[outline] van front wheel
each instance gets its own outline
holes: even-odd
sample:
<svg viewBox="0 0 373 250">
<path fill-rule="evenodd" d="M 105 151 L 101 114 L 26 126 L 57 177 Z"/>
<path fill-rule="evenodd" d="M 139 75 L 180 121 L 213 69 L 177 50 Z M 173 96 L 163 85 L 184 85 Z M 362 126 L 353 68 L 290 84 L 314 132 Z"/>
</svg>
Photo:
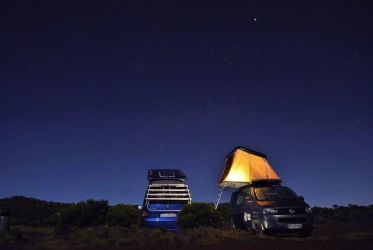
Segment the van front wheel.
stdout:
<svg viewBox="0 0 373 250">
<path fill-rule="evenodd" d="M 252 226 L 255 231 L 260 234 L 264 235 L 268 235 L 268 233 L 264 227 L 263 228 L 263 224 L 262 224 L 260 219 L 254 219 L 256 220 L 252 220 Z"/>
</svg>

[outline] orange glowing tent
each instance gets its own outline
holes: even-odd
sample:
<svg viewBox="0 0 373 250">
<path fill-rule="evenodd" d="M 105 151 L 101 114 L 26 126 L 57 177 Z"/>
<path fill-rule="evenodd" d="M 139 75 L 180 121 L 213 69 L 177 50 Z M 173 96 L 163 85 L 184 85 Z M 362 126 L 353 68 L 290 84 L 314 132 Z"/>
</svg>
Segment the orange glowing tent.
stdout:
<svg viewBox="0 0 373 250">
<path fill-rule="evenodd" d="M 264 181 L 281 183 L 281 179 L 268 163 L 266 155 L 254 151 L 243 147 L 242 146 L 238 146 L 226 157 L 225 161 L 225 165 L 219 181 L 218 186 L 222 187 L 233 188 L 239 188 L 243 186 L 257 182 Z"/>
</svg>

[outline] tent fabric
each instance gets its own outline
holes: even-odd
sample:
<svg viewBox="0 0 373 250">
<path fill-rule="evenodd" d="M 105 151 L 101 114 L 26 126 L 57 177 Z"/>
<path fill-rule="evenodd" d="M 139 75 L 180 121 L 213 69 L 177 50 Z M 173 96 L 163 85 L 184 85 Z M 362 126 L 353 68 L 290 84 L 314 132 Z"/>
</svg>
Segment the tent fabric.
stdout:
<svg viewBox="0 0 373 250">
<path fill-rule="evenodd" d="M 227 187 L 238 188 L 250 184 L 254 181 L 265 180 L 274 180 L 281 181 L 280 177 L 277 174 L 272 168 L 266 159 L 266 158 L 259 156 L 238 148 L 231 155 L 226 158 L 226 163 L 218 185 Z"/>
</svg>

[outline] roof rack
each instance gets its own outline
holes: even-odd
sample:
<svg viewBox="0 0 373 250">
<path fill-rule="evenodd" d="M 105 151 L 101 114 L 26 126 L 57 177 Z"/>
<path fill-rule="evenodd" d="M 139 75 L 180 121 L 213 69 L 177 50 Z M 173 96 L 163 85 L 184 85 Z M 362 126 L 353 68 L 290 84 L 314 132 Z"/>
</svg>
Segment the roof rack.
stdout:
<svg viewBox="0 0 373 250">
<path fill-rule="evenodd" d="M 147 189 L 145 200 L 175 200 L 186 201 L 191 204 L 191 200 L 192 200 L 188 185 L 184 184 L 150 184 Z"/>
</svg>

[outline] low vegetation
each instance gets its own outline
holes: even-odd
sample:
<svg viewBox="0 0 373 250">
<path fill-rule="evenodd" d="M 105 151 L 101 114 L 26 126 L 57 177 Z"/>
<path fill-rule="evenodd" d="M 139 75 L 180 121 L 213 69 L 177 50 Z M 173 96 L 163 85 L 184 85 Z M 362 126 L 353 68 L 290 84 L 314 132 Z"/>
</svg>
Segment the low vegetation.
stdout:
<svg viewBox="0 0 373 250">
<path fill-rule="evenodd" d="M 180 228 L 183 229 L 197 228 L 203 226 L 209 226 L 215 228 L 221 228 L 223 222 L 217 211 L 212 204 L 206 203 L 194 203 L 185 205 L 183 209 L 179 214 L 177 223 Z"/>
<path fill-rule="evenodd" d="M 67 203 L 54 202 L 50 201 L 50 202 L 28 197 L 20 196 L 15 196 L 8 198 L 0 199 L 0 210 L 6 210 L 10 211 L 12 215 L 12 219 L 11 221 L 12 225 L 25 225 L 38 227 L 49 226 L 53 226 L 55 223 L 55 213 L 59 212 L 62 209 L 71 205 Z"/>
<path fill-rule="evenodd" d="M 0 200 L 0 210 L 7 211 L 11 213 L 11 233 L 0 235 L 0 248 L 7 246 L 22 245 L 30 247 L 51 249 L 55 246 L 66 246 L 66 250 L 78 246 L 84 247 L 95 246 L 134 246 L 147 248 L 148 244 L 164 244 L 176 246 L 180 246 L 192 244 L 205 245 L 219 244 L 222 240 L 238 242 L 255 241 L 258 237 L 251 236 L 244 231 L 233 231 L 227 230 L 228 216 L 228 203 L 221 203 L 216 211 L 211 203 L 195 203 L 185 206 L 179 215 L 177 222 L 181 229 L 179 233 L 172 233 L 165 230 L 150 230 L 139 227 L 140 223 L 140 213 L 135 205 L 118 204 L 110 207 L 107 200 L 96 200 L 90 199 L 76 203 L 67 204 L 55 202 L 48 202 L 21 196 L 16 196 Z M 373 205 L 367 206 L 350 205 L 346 206 L 339 206 L 335 205 L 331 208 L 313 207 L 317 224 L 325 225 L 341 223 L 373 221 Z M 363 236 L 372 238 L 372 231 L 357 232 L 348 234 L 349 239 Z"/>
</svg>

